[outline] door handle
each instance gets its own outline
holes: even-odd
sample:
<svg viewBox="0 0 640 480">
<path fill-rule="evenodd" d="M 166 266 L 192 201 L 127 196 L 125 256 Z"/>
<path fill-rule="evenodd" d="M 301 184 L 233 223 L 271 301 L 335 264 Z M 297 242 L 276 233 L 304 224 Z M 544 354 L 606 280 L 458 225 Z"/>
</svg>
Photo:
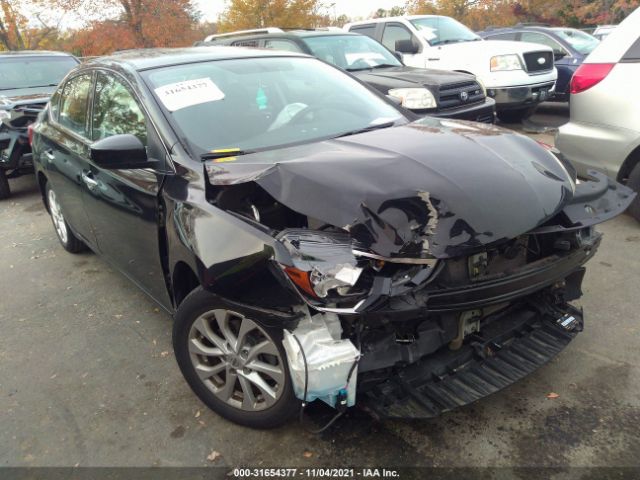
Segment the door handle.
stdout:
<svg viewBox="0 0 640 480">
<path fill-rule="evenodd" d="M 98 181 L 93 178 L 93 174 L 92 173 L 87 171 L 83 171 L 81 175 L 82 180 L 90 190 L 95 190 L 98 186 Z"/>
<path fill-rule="evenodd" d="M 53 152 L 53 150 L 49 149 L 50 150 L 45 150 L 44 153 L 45 157 L 51 162 L 55 160 L 55 156 Z"/>
</svg>

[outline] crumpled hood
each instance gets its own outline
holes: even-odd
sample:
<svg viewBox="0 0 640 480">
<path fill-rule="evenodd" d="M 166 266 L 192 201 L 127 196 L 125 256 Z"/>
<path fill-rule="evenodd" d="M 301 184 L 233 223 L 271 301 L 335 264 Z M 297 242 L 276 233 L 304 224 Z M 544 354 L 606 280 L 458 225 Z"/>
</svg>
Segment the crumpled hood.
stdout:
<svg viewBox="0 0 640 480">
<path fill-rule="evenodd" d="M 298 212 L 349 231 L 356 240 L 383 256 L 432 256 L 443 258 L 462 255 L 481 246 L 518 236 L 538 226 L 553 216 L 572 198 L 574 186 L 565 168 L 553 155 L 528 138 L 494 126 L 427 117 L 410 124 L 322 142 L 242 156 L 231 162 L 208 161 L 206 166 L 210 182 L 215 185 L 229 185 L 254 181 L 280 202 Z"/>
<path fill-rule="evenodd" d="M 43 103 L 48 102 L 50 97 L 55 90 L 56 87 L 41 87 L 37 89 L 20 89 L 5 91 L 0 91 L 0 109 L 7 109 L 26 104 Z"/>
</svg>

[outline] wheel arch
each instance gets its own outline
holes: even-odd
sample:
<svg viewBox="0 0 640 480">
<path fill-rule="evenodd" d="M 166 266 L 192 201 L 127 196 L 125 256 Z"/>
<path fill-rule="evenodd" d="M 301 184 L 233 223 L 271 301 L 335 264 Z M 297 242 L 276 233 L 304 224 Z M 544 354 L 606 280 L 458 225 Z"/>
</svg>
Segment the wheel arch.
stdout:
<svg viewBox="0 0 640 480">
<path fill-rule="evenodd" d="M 199 286 L 201 286 L 201 283 L 198 277 L 192 268 L 185 261 L 178 261 L 174 266 L 171 281 L 175 307 L 177 308 L 188 295 Z"/>
<path fill-rule="evenodd" d="M 41 171 L 37 171 L 37 181 L 38 185 L 41 195 L 43 203 L 48 213 L 49 209 L 48 203 L 46 200 L 46 184 L 48 183 L 48 179 L 45 174 Z"/>
<path fill-rule="evenodd" d="M 617 181 L 621 183 L 627 179 L 633 170 L 640 162 L 640 145 L 637 145 L 626 158 L 618 172 L 617 177 Z"/>
</svg>

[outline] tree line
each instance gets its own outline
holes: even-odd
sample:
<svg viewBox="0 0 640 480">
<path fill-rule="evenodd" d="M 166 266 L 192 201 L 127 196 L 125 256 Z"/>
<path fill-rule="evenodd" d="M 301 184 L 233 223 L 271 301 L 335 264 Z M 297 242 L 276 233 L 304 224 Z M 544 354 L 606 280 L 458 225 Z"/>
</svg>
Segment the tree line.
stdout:
<svg viewBox="0 0 640 480">
<path fill-rule="evenodd" d="M 287 28 L 312 28 L 326 26 L 342 26 L 352 20 L 345 15 L 338 15 L 333 2 L 322 0 L 229 0 L 217 23 L 203 22 L 201 14 L 191 0 L 20 0 L 0 0 L 0 50 L 45 49 L 65 50 L 80 56 L 102 55 L 118 50 L 135 48 L 188 46 L 212 33 L 272 26 Z M 407 14 L 439 14 L 453 17 L 475 30 L 527 22 L 583 27 L 618 23 L 640 5 L 639 0 L 400 0 L 397 6 L 390 9 L 375 8 L 374 0 L 369 17 L 386 17 Z M 224 0 L 208 0 L 219 3 Z"/>
</svg>

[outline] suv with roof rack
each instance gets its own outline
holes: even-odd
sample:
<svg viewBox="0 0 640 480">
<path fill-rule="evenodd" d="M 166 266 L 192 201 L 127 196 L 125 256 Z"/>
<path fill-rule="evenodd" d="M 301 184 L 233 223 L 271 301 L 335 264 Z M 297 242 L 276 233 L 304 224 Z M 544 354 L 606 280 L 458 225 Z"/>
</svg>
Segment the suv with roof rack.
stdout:
<svg viewBox="0 0 640 480">
<path fill-rule="evenodd" d="M 600 43 L 598 39 L 584 31 L 567 27 L 553 27 L 543 24 L 519 24 L 513 27 L 499 28 L 489 28 L 477 34 L 487 40 L 516 41 L 541 44 L 553 48 L 555 64 L 558 74 L 555 97 L 551 100 L 569 101 L 569 89 L 571 78 L 586 58 Z"/>
<path fill-rule="evenodd" d="M 275 28 L 248 30 L 209 36 L 197 45 L 225 45 L 243 47 L 257 47 L 309 54 L 349 72 L 383 94 L 394 98 L 406 108 L 419 115 L 429 115 L 490 123 L 494 122 L 495 101 L 487 97 L 483 85 L 472 75 L 450 71 L 420 69 L 406 66 L 391 52 L 382 45 L 369 37 L 329 27 L 330 28 L 306 30 L 302 29 L 286 30 Z"/>
<path fill-rule="evenodd" d="M 502 121 L 517 122 L 531 115 L 539 103 L 553 96 L 557 74 L 553 64 L 553 52 L 549 47 L 518 42 L 503 42 L 485 41 L 465 26 L 450 17 L 427 15 L 417 15 L 373 19 L 347 24 L 345 30 L 366 35 L 380 42 L 390 50 L 399 53 L 406 65 L 421 68 L 434 68 L 467 72 L 476 76 L 486 87 L 488 94 L 496 100 L 497 115 Z"/>
</svg>

